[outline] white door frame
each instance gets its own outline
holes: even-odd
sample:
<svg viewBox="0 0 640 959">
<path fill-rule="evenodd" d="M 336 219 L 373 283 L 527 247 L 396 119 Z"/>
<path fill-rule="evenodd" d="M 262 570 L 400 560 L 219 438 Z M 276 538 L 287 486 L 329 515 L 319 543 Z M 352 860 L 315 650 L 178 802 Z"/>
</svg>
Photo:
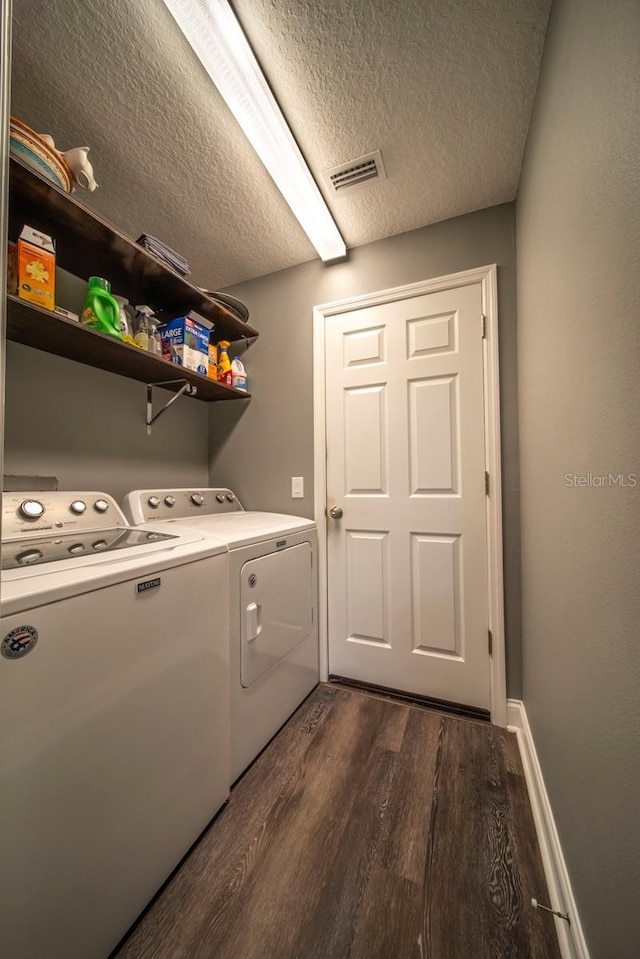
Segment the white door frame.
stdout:
<svg viewBox="0 0 640 959">
<path fill-rule="evenodd" d="M 327 555 L 326 500 L 325 326 L 331 317 L 349 310 L 358 310 L 434 292 L 439 292 L 467 285 L 480 284 L 486 335 L 483 344 L 483 367 L 485 406 L 485 464 L 490 477 L 489 492 L 486 498 L 489 622 L 493 642 L 490 663 L 491 718 L 493 723 L 506 728 L 507 715 L 503 577 L 499 362 L 497 295 L 497 269 L 496 264 L 317 306 L 313 310 L 314 449 L 314 501 L 319 543 L 319 608 L 320 676 L 325 681 L 328 676 Z"/>
<path fill-rule="evenodd" d="M 10 89 L 11 75 L 12 0 L 0 0 L 0 495 L 2 491 L 4 452 L 5 369 L 6 319 L 6 298 L 8 218 L 9 146 Z"/>
</svg>

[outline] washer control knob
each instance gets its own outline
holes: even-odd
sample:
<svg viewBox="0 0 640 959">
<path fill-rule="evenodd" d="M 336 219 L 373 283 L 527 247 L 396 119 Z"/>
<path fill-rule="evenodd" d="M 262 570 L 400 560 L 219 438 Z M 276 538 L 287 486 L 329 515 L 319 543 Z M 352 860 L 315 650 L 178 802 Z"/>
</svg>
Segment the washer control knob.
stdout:
<svg viewBox="0 0 640 959">
<path fill-rule="evenodd" d="M 150 496 L 148 499 L 148 504 L 151 508 L 156 509 L 160 506 L 160 499 L 156 496 Z"/>
<path fill-rule="evenodd" d="M 29 565 L 37 562 L 43 558 L 43 554 L 40 550 L 34 549 L 26 550 L 18 554 L 16 558 L 19 565 Z"/>
<path fill-rule="evenodd" d="M 216 495 L 216 499 L 218 503 L 223 503 L 225 500 L 225 495 L 221 493 L 217 493 Z"/>
<path fill-rule="evenodd" d="M 100 539 L 95 541 L 92 545 L 94 550 L 99 551 L 105 549 L 108 545 L 107 541 L 103 539 Z"/>
<path fill-rule="evenodd" d="M 84 544 L 80 543 L 77 543 L 72 545 L 68 548 L 68 552 L 73 555 L 75 555 L 84 552 Z"/>
<path fill-rule="evenodd" d="M 34 500 L 24 500 L 21 504 L 19 508 L 21 514 L 25 517 L 31 519 L 38 519 L 45 513 L 45 507 L 41 502 Z"/>
<path fill-rule="evenodd" d="M 95 500 L 94 506 L 95 510 L 101 513 L 106 513 L 109 508 L 109 504 L 106 500 L 102 499 Z"/>
<path fill-rule="evenodd" d="M 165 496 L 164 501 L 165 505 L 169 507 L 173 507 L 174 506 L 176 501 L 174 496 L 170 495 L 166 495 L 168 496 Z"/>
<path fill-rule="evenodd" d="M 227 493 L 226 497 L 227 501 L 231 503 L 232 502 L 235 500 L 235 497 L 233 493 Z"/>
<path fill-rule="evenodd" d="M 70 505 L 70 510 L 74 513 L 79 515 L 83 514 L 86 510 L 86 503 L 81 500 L 74 500 Z"/>
<path fill-rule="evenodd" d="M 191 500 L 194 505 L 198 506 L 202 506 L 204 502 L 204 496 L 199 493 L 193 493 L 191 496 Z"/>
</svg>

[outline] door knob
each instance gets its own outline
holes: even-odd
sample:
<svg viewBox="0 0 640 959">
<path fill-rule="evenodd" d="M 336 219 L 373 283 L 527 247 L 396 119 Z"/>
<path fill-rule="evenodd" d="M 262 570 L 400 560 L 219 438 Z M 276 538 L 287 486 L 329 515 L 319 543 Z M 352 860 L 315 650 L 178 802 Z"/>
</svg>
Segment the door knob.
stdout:
<svg viewBox="0 0 640 959">
<path fill-rule="evenodd" d="M 336 506 L 329 508 L 329 515 L 334 519 L 338 519 L 342 518 L 343 514 L 343 508 Z"/>
</svg>

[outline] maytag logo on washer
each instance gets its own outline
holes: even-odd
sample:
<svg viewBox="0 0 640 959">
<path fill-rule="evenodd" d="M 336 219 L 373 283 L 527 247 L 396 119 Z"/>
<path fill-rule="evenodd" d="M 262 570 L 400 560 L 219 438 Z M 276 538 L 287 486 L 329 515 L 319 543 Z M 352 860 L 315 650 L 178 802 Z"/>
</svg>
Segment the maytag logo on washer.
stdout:
<svg viewBox="0 0 640 959">
<path fill-rule="evenodd" d="M 161 585 L 161 577 L 157 577 L 149 580 L 138 582 L 136 585 L 136 594 L 147 592 L 147 591 L 159 588 Z"/>
<path fill-rule="evenodd" d="M 24 625 L 15 628 L 5 635 L 2 642 L 0 651 L 3 657 L 11 660 L 21 658 L 31 651 L 35 646 L 38 640 L 38 632 L 36 628 L 30 625 Z"/>
</svg>

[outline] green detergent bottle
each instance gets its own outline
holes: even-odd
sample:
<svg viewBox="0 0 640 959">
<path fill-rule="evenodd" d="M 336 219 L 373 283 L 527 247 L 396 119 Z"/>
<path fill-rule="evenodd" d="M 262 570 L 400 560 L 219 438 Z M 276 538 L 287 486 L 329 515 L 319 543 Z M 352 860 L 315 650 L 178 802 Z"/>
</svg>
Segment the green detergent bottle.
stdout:
<svg viewBox="0 0 640 959">
<path fill-rule="evenodd" d="M 81 316 L 81 323 L 97 331 L 122 340 L 119 305 L 110 291 L 110 283 L 105 279 L 98 277 L 90 277 L 88 281 L 88 288 Z"/>
</svg>

